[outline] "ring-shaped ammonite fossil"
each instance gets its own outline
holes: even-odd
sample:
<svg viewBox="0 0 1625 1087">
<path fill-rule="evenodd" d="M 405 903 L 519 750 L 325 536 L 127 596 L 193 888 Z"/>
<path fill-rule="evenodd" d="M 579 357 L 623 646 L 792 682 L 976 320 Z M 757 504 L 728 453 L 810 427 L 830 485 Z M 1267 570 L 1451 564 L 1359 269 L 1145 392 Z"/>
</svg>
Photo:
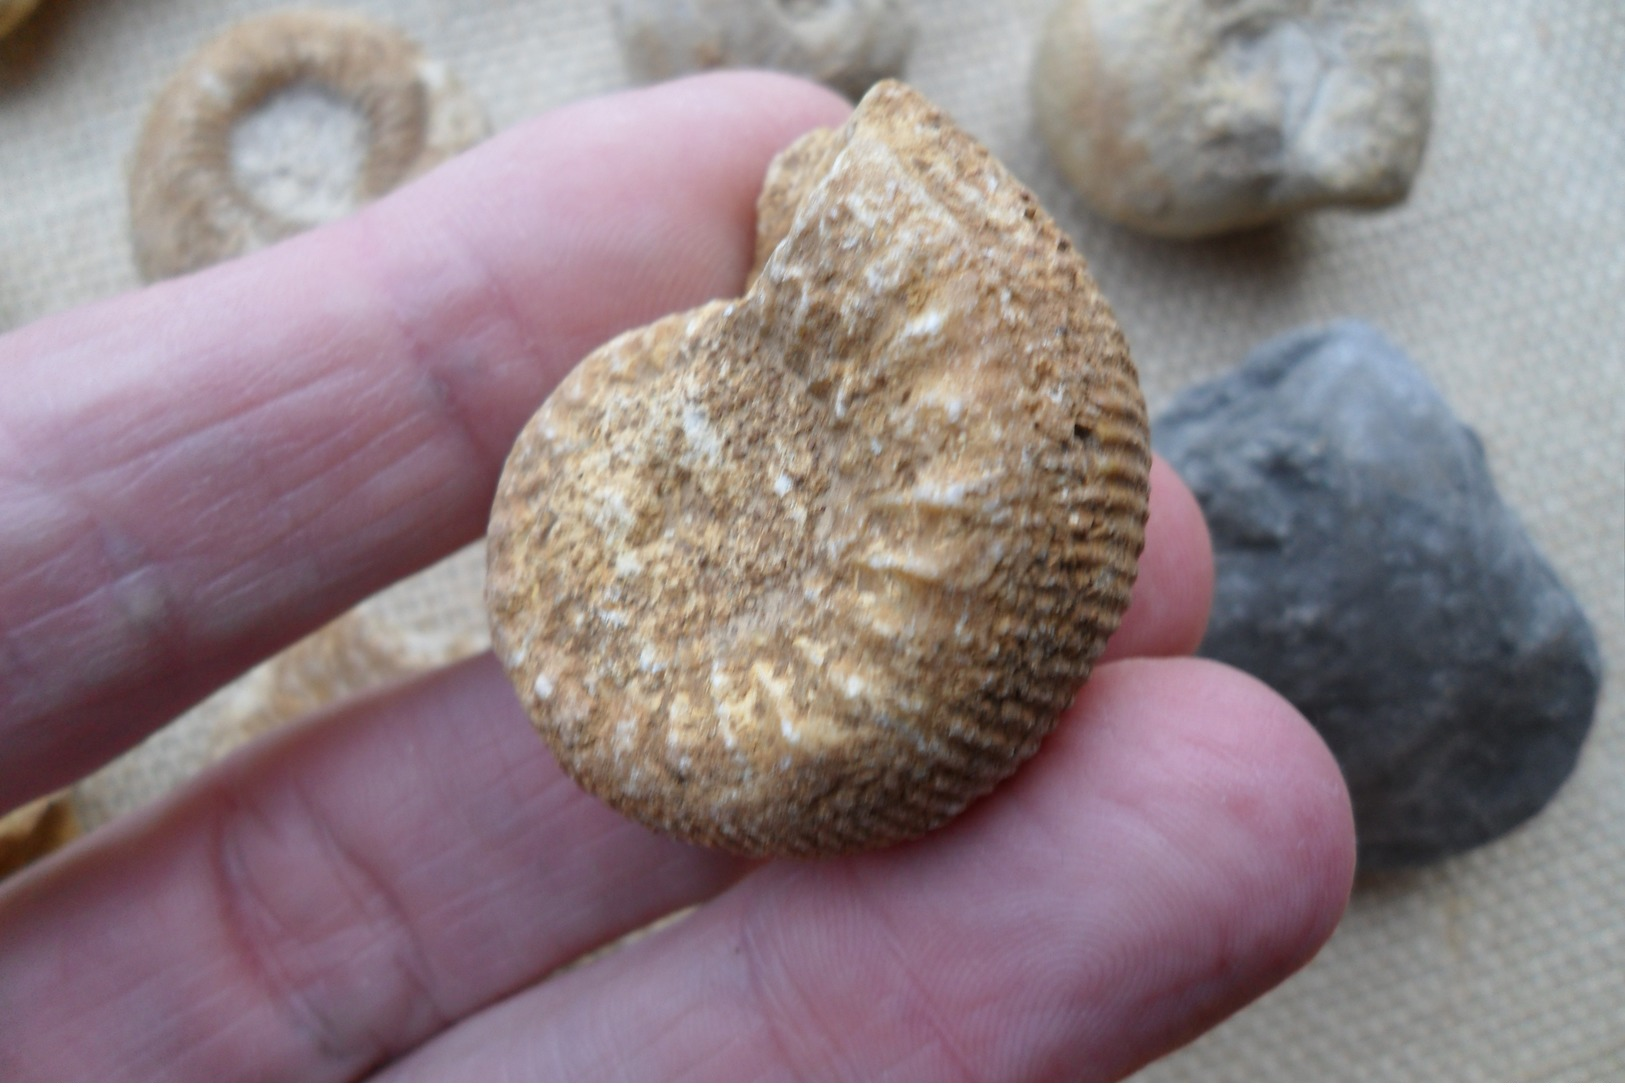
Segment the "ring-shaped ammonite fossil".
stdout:
<svg viewBox="0 0 1625 1087">
<path fill-rule="evenodd" d="M 201 48 L 172 77 L 155 98 L 133 156 L 130 172 L 131 229 L 137 265 L 146 280 L 179 275 L 275 242 L 317 224 L 266 207 L 244 186 L 234 170 L 231 145 L 233 128 L 275 95 L 300 87 L 327 93 L 356 110 L 366 127 L 366 149 L 353 186 L 355 205 L 374 199 L 483 138 L 489 129 L 482 110 L 456 78 L 398 31 L 352 14 L 312 9 L 279 11 L 239 22 Z"/>
<path fill-rule="evenodd" d="M 754 855 L 819 856 L 902 842 L 947 821 L 1030 757 L 1075 694 L 1126 608 L 1143 541 L 1150 459 L 1145 408 L 1123 335 L 1077 251 L 1021 184 L 981 146 L 909 87 L 882 81 L 839 132 L 813 132 L 776 160 L 761 193 L 759 267 L 747 292 L 624 334 L 590 355 L 555 390 L 521 433 L 500 481 L 490 526 L 488 596 L 495 647 L 537 728 L 574 779 L 630 816 L 683 838 Z"/>
</svg>

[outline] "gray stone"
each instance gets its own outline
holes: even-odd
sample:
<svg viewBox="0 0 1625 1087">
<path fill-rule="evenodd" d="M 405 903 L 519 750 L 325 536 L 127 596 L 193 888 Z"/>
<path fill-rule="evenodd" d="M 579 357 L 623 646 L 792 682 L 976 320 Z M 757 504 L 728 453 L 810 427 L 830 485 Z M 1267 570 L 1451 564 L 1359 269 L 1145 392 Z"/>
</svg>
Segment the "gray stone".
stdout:
<svg viewBox="0 0 1625 1087">
<path fill-rule="evenodd" d="M 906 0 L 616 0 L 613 9 L 616 30 L 629 72 L 640 81 L 653 82 L 701 70 L 720 68 L 764 68 L 804 75 L 857 99 L 879 80 L 900 75 L 915 38 L 916 22 Z"/>
<path fill-rule="evenodd" d="M 1494 488 L 1481 444 L 1405 354 L 1368 325 L 1349 321 L 1268 341 L 1228 376 L 1187 391 L 1154 423 L 1153 442 L 1193 488 L 1209 522 L 1218 571 L 1213 616 L 1200 653 L 1250 671 L 1291 700 L 1323 733 L 1351 787 L 1363 868 L 1422 864 L 1474 847 L 1507 832 L 1540 810 L 1570 774 L 1589 728 L 1602 678 L 1599 654 L 1588 620 Z"/>
<path fill-rule="evenodd" d="M 1411 0 L 1060 0 L 1039 42 L 1032 87 L 1037 123 L 1064 175 L 1097 212 L 1141 230 L 1170 237 L 1196 237 L 1252 226 L 1321 205 L 1386 205 L 1404 198 L 1418 169 L 1430 126 L 1433 63 L 1425 23 Z"/>
</svg>

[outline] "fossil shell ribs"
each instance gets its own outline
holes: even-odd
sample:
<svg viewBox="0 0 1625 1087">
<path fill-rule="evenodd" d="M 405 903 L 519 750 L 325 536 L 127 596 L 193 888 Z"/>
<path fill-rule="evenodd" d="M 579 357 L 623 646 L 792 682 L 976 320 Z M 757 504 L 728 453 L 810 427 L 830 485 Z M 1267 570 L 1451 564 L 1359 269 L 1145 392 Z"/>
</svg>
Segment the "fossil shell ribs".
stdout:
<svg viewBox="0 0 1625 1087">
<path fill-rule="evenodd" d="M 529 422 L 508 461 L 492 516 L 488 597 L 496 646 L 538 728 L 575 779 L 631 816 L 687 839 L 753 854 L 818 856 L 913 838 L 952 817 L 1030 756 L 1082 681 L 1126 607 L 1143 539 L 1149 462 L 1145 410 L 1123 337 L 1079 256 L 1024 188 L 977 143 L 911 89 L 885 82 L 868 95 L 843 130 L 787 152 L 763 191 L 762 225 L 761 266 L 746 297 L 670 317 L 612 341 L 582 363 Z M 785 163 L 816 174 L 787 179 Z"/>
</svg>

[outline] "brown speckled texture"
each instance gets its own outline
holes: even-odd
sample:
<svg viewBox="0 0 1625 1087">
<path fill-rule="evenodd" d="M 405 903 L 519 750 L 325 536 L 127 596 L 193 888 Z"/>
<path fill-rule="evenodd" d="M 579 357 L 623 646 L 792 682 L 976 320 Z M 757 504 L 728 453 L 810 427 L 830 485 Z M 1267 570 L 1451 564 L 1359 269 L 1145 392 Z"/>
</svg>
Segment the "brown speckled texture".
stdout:
<svg viewBox="0 0 1625 1087">
<path fill-rule="evenodd" d="M 534 721 L 571 775 L 626 814 L 684 838 L 749 854 L 819 856 L 911 839 L 951 818 L 1030 756 L 1085 677 L 1127 604 L 1143 540 L 1149 461 L 1144 406 L 1122 333 L 1069 241 L 990 154 L 909 87 L 880 83 L 836 138 L 812 135 L 815 184 L 774 176 L 763 199 L 797 198 L 793 217 L 765 209 L 763 232 L 785 231 L 742 300 L 714 303 L 619 337 L 582 362 L 524 429 L 503 473 L 490 528 L 488 597 L 495 645 Z"/>
</svg>

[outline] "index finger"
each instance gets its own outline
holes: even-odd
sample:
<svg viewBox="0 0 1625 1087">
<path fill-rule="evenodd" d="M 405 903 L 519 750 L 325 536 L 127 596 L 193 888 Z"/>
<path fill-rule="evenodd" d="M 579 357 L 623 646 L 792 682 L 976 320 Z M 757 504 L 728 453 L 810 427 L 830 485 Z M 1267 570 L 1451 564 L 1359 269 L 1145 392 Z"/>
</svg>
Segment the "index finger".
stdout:
<svg viewBox="0 0 1625 1087">
<path fill-rule="evenodd" d="M 784 77 L 733 74 L 707 77 L 573 105 L 513 129 L 355 217 L 248 258 L 37 324 L 0 340 L 0 618 L 0 811 L 73 779 L 120 751 L 249 665 L 369 594 L 480 535 L 505 450 L 532 409 L 573 362 L 617 331 L 740 288 L 751 258 L 754 200 L 769 158 L 807 127 L 838 122 L 849 107 L 828 92 Z"/>
</svg>

